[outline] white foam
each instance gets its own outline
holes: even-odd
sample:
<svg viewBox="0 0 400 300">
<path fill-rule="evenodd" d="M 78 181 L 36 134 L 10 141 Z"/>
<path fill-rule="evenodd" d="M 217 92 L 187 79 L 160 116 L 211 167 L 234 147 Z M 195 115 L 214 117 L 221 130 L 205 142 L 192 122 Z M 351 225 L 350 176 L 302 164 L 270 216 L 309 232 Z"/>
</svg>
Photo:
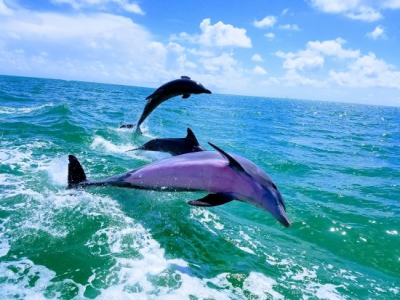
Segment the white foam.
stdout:
<svg viewBox="0 0 400 300">
<path fill-rule="evenodd" d="M 129 150 L 136 147 L 137 146 L 131 145 L 133 144 L 118 145 L 114 144 L 100 136 L 95 136 L 93 141 L 90 147 L 93 149 L 101 149 L 111 153 L 124 153 Z"/>
<path fill-rule="evenodd" d="M 196 219 L 206 228 L 211 232 L 215 234 L 217 233 L 212 229 L 218 230 L 222 230 L 224 229 L 224 225 L 217 220 L 221 219 L 215 214 L 210 212 L 209 210 L 201 208 L 192 208 L 190 214 L 190 218 L 192 219 Z M 213 229 L 209 228 L 213 226 Z"/>
<path fill-rule="evenodd" d="M 6 256 L 8 253 L 10 249 L 10 246 L 8 240 L 0 236 L 0 257 Z"/>
<path fill-rule="evenodd" d="M 265 276 L 261 273 L 251 272 L 249 276 L 245 281 L 243 285 L 243 289 L 248 291 L 257 296 L 261 299 L 264 299 L 268 297 L 272 297 L 274 299 L 284 299 L 283 295 L 273 289 L 273 287 L 277 284 L 275 280 Z"/>
<path fill-rule="evenodd" d="M 51 280 L 55 277 L 56 273 L 43 266 L 34 264 L 31 260 L 24 258 L 20 259 L 22 260 L 10 262 L 0 262 L 0 273 L 4 279 L 0 284 L 2 299 L 47 299 L 44 295 L 48 287 L 52 285 Z M 32 280 L 33 278 L 37 278 L 37 280 Z"/>
<path fill-rule="evenodd" d="M 332 284 L 315 284 L 315 285 L 317 288 L 316 293 L 315 291 L 315 296 L 319 299 L 339 300 L 346 299 L 346 298 L 339 293 L 336 289 L 337 288 L 342 286 L 336 286 Z"/>
<path fill-rule="evenodd" d="M 26 114 L 36 110 L 39 110 L 47 107 L 51 107 L 55 105 L 52 103 L 49 104 L 45 104 L 40 106 L 34 107 L 24 107 L 18 108 L 12 107 L 0 106 L 0 114 Z"/>
<path fill-rule="evenodd" d="M 306 277 L 308 279 L 312 278 L 316 278 L 317 277 L 316 272 L 315 270 L 310 270 L 304 267 L 302 267 L 302 272 L 298 273 L 294 276 L 290 277 L 295 280 L 299 280 L 304 281 Z"/>
<path fill-rule="evenodd" d="M 43 163 L 39 166 L 38 170 L 44 170 L 48 175 L 53 185 L 58 186 L 65 186 L 67 182 L 68 172 L 68 160 L 67 156 L 63 156 L 56 158 L 52 159 L 49 163 Z"/>
</svg>

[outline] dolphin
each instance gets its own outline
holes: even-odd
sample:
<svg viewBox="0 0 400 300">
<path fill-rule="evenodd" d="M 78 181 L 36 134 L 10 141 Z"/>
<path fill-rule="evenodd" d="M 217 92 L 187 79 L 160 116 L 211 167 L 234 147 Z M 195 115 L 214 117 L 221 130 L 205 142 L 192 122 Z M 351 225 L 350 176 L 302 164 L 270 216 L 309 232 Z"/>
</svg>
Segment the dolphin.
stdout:
<svg viewBox="0 0 400 300">
<path fill-rule="evenodd" d="M 129 150 L 128 151 L 142 150 L 153 151 L 167 152 L 174 156 L 183 154 L 187 153 L 203 151 L 205 150 L 199 145 L 198 141 L 193 132 L 190 128 L 187 128 L 187 136 L 184 138 L 170 138 L 154 139 L 137 148 Z"/>
<path fill-rule="evenodd" d="M 69 154 L 68 179 L 68 188 L 78 188 L 90 186 L 115 186 L 140 189 L 166 191 L 201 191 L 208 192 L 208 195 L 200 199 L 189 201 L 190 205 L 197 206 L 210 207 L 225 204 L 235 199 L 252 205 L 263 210 L 267 211 L 286 227 L 291 225 L 286 213 L 284 201 L 278 189 L 270 177 L 262 170 L 252 162 L 238 155 L 228 153 L 214 145 L 209 143 L 217 151 L 204 151 L 180 155 L 167 158 L 113 177 L 97 180 L 87 180 L 84 170 L 75 156 Z"/>
<path fill-rule="evenodd" d="M 185 99 L 189 98 L 191 94 L 203 94 L 201 93 L 211 94 L 211 91 L 207 89 L 200 83 L 192 80 L 187 76 L 181 76 L 181 79 L 174 80 L 167 83 L 161 86 L 157 89 L 150 95 L 146 98 L 147 102 L 140 118 L 136 126 L 136 132 L 142 133 L 141 132 L 140 126 L 151 113 L 155 108 L 165 101 L 171 98 L 176 96 L 183 95 L 182 98 Z M 121 128 L 133 128 L 134 124 L 126 124 L 119 127 Z"/>
</svg>

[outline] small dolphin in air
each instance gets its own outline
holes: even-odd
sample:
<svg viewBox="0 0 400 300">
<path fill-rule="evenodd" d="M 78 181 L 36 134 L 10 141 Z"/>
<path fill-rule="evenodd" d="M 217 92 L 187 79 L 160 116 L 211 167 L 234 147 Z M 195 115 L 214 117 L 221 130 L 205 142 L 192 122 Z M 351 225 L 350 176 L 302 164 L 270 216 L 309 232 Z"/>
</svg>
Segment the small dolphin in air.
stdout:
<svg viewBox="0 0 400 300">
<path fill-rule="evenodd" d="M 252 205 L 263 210 L 267 211 L 286 227 L 291 225 L 286 213 L 284 201 L 278 189 L 270 177 L 262 170 L 252 162 L 238 155 L 227 153 L 213 144 L 209 143 L 216 151 L 203 151 L 175 156 L 161 160 L 128 172 L 105 179 L 95 180 L 87 180 L 84 170 L 75 156 L 69 154 L 68 179 L 68 188 L 75 188 L 91 186 L 103 186 L 108 185 L 131 188 L 166 191 L 204 191 L 210 193 L 202 199 L 189 201 L 189 205 L 209 207 L 225 204 L 235 199 Z"/>
<path fill-rule="evenodd" d="M 182 98 L 185 99 L 189 98 L 191 94 L 203 94 L 201 93 L 211 94 L 211 91 L 207 89 L 200 83 L 192 80 L 187 76 L 181 76 L 181 79 L 174 80 L 167 83 L 163 85 L 146 98 L 148 101 L 136 126 L 136 132 L 142 133 L 141 132 L 140 126 L 151 113 L 155 108 L 165 101 L 171 98 L 179 95 L 183 95 Z M 126 124 L 119 127 L 121 128 L 133 128 L 134 124 Z"/>
</svg>

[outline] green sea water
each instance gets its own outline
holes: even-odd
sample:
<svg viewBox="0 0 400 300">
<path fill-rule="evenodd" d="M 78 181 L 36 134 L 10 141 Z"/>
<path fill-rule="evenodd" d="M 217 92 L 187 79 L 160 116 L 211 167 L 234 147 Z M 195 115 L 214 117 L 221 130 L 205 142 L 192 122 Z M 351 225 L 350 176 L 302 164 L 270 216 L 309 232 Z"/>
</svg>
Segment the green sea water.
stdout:
<svg viewBox="0 0 400 300">
<path fill-rule="evenodd" d="M 136 122 L 152 89 L 147 88 L 30 78 L 0 76 L 0 299 L 389 299 L 400 299 L 400 108 L 212 94 L 192 96 L 188 99 L 174 98 L 160 105 L 143 124 L 144 134 L 138 135 L 127 129 L 118 129 L 121 124 Z M 153 138 L 185 137 L 187 126 L 192 129 L 203 147 L 211 151 L 207 141 L 252 160 L 272 177 L 283 195 L 292 227 L 285 228 L 266 212 L 236 201 L 210 209 L 190 207 L 186 201 L 204 197 L 202 193 L 155 192 L 111 187 L 100 187 L 77 191 L 66 190 L 68 154 L 74 154 L 81 160 L 89 178 L 96 179 L 112 176 L 169 156 L 163 152 L 125 152 Z"/>
</svg>

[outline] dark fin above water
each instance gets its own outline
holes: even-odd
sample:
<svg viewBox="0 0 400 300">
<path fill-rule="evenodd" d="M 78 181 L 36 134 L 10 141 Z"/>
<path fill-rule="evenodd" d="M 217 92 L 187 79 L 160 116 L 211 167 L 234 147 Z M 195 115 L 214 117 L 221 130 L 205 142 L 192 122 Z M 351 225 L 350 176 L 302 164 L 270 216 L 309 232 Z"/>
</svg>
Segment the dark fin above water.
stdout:
<svg viewBox="0 0 400 300">
<path fill-rule="evenodd" d="M 190 96 L 190 94 L 183 94 L 182 98 L 185 99 L 189 98 Z"/>
<path fill-rule="evenodd" d="M 187 128 L 187 136 L 185 138 L 186 140 L 195 146 L 200 146 L 198 141 L 192 130 L 189 128 Z"/>
<path fill-rule="evenodd" d="M 181 76 L 181 79 L 190 79 L 188 80 L 192 79 L 188 76 Z"/>
<path fill-rule="evenodd" d="M 76 157 L 72 155 L 69 155 L 68 176 L 68 188 L 73 188 L 78 185 L 78 184 L 87 180 L 85 173 L 80 163 Z"/>
<path fill-rule="evenodd" d="M 240 164 L 239 162 L 238 162 L 230 155 L 223 150 L 213 144 L 209 142 L 210 145 L 215 149 L 224 157 L 229 161 L 229 165 L 235 170 L 238 172 L 243 172 L 247 174 L 247 173 L 244 169 Z"/>
<path fill-rule="evenodd" d="M 136 129 L 136 133 L 142 134 L 142 129 L 141 131 L 140 126 L 137 126 Z"/>
<path fill-rule="evenodd" d="M 189 201 L 188 204 L 194 206 L 206 207 L 210 207 L 222 205 L 232 201 L 235 199 L 231 196 L 226 194 L 210 194 L 201 199 Z"/>
<path fill-rule="evenodd" d="M 118 128 L 126 128 L 130 129 L 134 127 L 134 124 L 125 124 L 123 125 L 122 125 Z"/>
</svg>

